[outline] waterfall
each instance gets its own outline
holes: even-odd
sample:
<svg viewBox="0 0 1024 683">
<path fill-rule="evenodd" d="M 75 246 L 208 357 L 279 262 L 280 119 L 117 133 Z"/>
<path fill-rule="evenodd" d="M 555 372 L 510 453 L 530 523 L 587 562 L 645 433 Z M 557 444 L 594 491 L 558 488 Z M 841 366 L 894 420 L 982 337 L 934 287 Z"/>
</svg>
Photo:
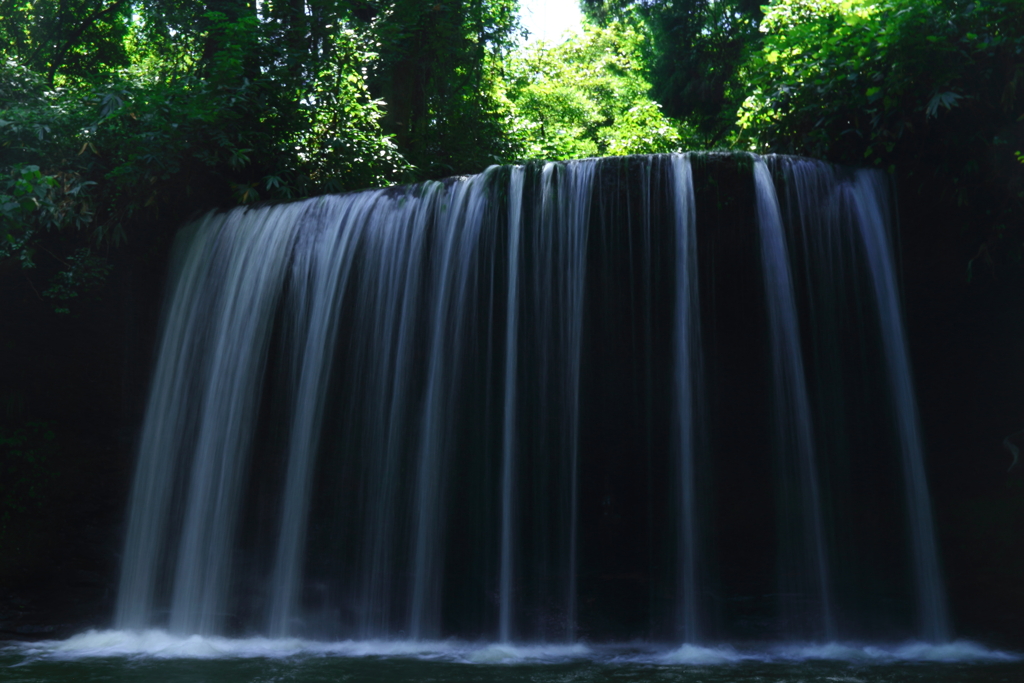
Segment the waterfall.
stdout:
<svg viewBox="0 0 1024 683">
<path fill-rule="evenodd" d="M 822 508 L 810 407 L 805 378 L 795 299 L 781 212 L 769 168 L 761 158 L 754 161 L 755 188 L 764 278 L 769 319 L 777 415 L 776 422 L 781 451 L 785 456 L 782 481 L 782 509 L 792 506 L 797 497 L 801 543 L 811 585 L 804 590 L 783 587 L 782 594 L 810 594 L 819 607 L 815 631 L 832 640 L 836 634 L 832 610 Z M 800 492 L 793 497 L 790 486 L 795 487 Z"/>
<path fill-rule="evenodd" d="M 292 278 L 298 282 L 308 281 L 308 287 L 295 289 L 287 310 L 293 317 L 293 358 L 290 365 L 297 377 L 291 429 L 286 458 L 288 464 L 273 575 L 269 632 L 276 636 L 288 635 L 290 620 L 294 618 L 297 595 L 301 581 L 303 551 L 305 543 L 311 480 L 319 439 L 337 326 L 337 317 L 331 314 L 341 302 L 352 268 L 356 228 L 367 224 L 380 197 L 378 193 L 367 193 L 361 201 L 347 206 L 336 203 L 320 208 L 324 214 L 317 222 L 324 230 L 303 236 L 314 244 L 297 252 L 294 259 Z"/>
<path fill-rule="evenodd" d="M 521 214 L 524 168 L 513 168 L 509 196 L 508 278 L 506 312 L 505 377 L 505 393 L 502 441 L 502 513 L 499 638 L 503 642 L 510 641 L 512 625 L 512 600 L 513 507 L 516 417 L 516 392 L 518 321 Z"/>
<path fill-rule="evenodd" d="M 211 214 L 183 229 L 176 243 L 162 330 L 130 504 L 116 622 L 122 628 L 164 627 L 174 632 L 339 638 L 489 638 L 503 642 L 673 638 L 692 643 L 749 637 L 821 639 L 864 637 L 880 627 L 937 641 L 951 637 L 893 258 L 885 176 L 786 157 L 675 154 L 494 167 L 476 176 Z"/>
<path fill-rule="evenodd" d="M 672 158 L 675 207 L 676 274 L 675 367 L 675 399 L 678 413 L 678 448 L 680 467 L 680 500 L 679 579 L 679 620 L 683 642 L 694 643 L 701 641 L 698 568 L 699 545 L 698 540 L 696 454 L 696 415 L 695 386 L 699 377 L 700 316 L 699 311 L 695 205 L 691 164 L 688 155 L 679 155 Z"/>
<path fill-rule="evenodd" d="M 401 489 L 399 474 L 406 465 L 414 436 L 406 426 L 413 414 L 412 393 L 418 339 L 415 331 L 423 300 L 421 292 L 423 264 L 428 244 L 424 227 L 436 209 L 443 190 L 439 184 L 426 184 L 421 188 L 416 201 L 401 201 L 390 211 L 378 211 L 373 226 L 363 234 L 367 244 L 361 258 L 364 266 L 359 278 L 359 289 L 367 294 L 357 299 L 352 326 L 367 330 L 350 351 L 355 366 L 364 369 L 360 386 L 364 400 L 348 412 L 351 420 L 365 425 L 364 448 L 372 455 L 367 465 L 365 532 L 358 542 L 362 550 L 355 576 L 362 598 L 358 615 L 358 635 L 365 638 L 386 636 L 395 621 L 393 599 L 396 592 L 391 580 L 405 557 L 396 540 L 405 521 L 400 511 Z"/>
<path fill-rule="evenodd" d="M 878 176 L 859 171 L 852 186 L 847 191 L 851 194 L 860 234 L 870 269 L 882 334 L 891 398 L 894 405 L 906 492 L 918 608 L 921 633 L 930 641 L 945 641 L 951 637 L 951 629 L 945 603 L 923 456 L 923 447 L 918 423 L 916 401 L 913 390 L 907 349 L 901 317 L 893 257 L 887 237 L 883 203 L 878 200 L 885 195 Z"/>
</svg>

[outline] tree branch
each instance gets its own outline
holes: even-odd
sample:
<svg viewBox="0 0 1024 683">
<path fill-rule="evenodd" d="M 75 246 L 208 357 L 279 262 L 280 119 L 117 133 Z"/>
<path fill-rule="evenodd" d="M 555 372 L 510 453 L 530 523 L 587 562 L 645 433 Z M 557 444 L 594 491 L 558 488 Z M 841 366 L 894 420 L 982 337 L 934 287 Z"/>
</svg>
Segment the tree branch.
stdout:
<svg viewBox="0 0 1024 683">
<path fill-rule="evenodd" d="M 70 50 L 91 26 L 106 15 L 110 14 L 125 4 L 126 0 L 114 0 L 111 4 L 103 8 L 95 10 L 91 15 L 84 19 L 64 42 L 60 50 L 56 52 L 47 74 L 48 85 L 53 86 L 56 73 Z"/>
</svg>

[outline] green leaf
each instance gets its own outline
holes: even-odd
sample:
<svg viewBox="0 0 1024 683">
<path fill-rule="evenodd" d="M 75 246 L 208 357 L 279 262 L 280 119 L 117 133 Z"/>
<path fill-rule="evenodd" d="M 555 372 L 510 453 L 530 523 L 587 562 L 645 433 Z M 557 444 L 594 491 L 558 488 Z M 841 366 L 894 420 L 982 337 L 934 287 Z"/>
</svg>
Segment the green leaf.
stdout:
<svg viewBox="0 0 1024 683">
<path fill-rule="evenodd" d="M 954 92 L 949 91 L 935 94 L 926 106 L 926 118 L 931 118 L 936 117 L 940 106 L 948 110 L 957 105 L 958 100 L 962 99 L 962 96 Z"/>
</svg>

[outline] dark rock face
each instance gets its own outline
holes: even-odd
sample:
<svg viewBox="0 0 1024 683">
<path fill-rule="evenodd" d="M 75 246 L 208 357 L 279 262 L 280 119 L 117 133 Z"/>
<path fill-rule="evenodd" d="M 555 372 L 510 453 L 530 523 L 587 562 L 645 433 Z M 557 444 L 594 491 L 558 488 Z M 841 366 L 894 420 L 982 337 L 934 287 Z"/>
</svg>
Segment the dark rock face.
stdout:
<svg viewBox="0 0 1024 683">
<path fill-rule="evenodd" d="M 119 564 L 123 510 L 127 492 L 128 460 L 95 443 L 79 445 L 72 442 L 51 465 L 60 473 L 48 494 L 46 507 L 4 539 L 7 553 L 0 564 L 3 572 L 0 587 L 0 637 L 27 639 L 66 637 L 87 627 L 104 627 L 108 625 L 115 595 Z"/>
<path fill-rule="evenodd" d="M 968 242 L 961 227 L 964 217 L 944 211 L 945 204 L 933 197 L 916 197 L 908 193 L 901 197 L 905 307 L 923 429 L 926 439 L 929 473 L 947 585 L 958 634 L 1019 648 L 1024 644 L 1024 530 L 1024 466 L 1020 463 L 1010 469 L 1014 456 L 1002 443 L 1010 435 L 1020 448 L 1024 420 L 1024 272 L 1019 265 L 1011 269 L 989 269 L 977 264 L 968 282 L 967 262 L 977 253 L 978 246 Z"/>
<path fill-rule="evenodd" d="M 100 292 L 74 301 L 70 314 L 59 315 L 35 293 L 46 278 L 45 268 L 25 273 L 16 268 L 0 269 L 0 345 L 6 360 L 0 367 L 0 426 L 7 433 L 38 423 L 45 427 L 27 427 L 35 435 L 44 430 L 53 434 L 37 467 L 30 497 L 25 488 L 17 489 L 17 507 L 5 508 L 13 516 L 0 540 L 0 639 L 31 639 L 64 638 L 89 627 L 109 627 L 118 580 L 124 516 L 134 456 L 134 441 L 144 406 L 152 346 L 156 331 L 167 252 L 161 245 L 159 229 L 152 234 L 125 248 L 116 258 L 113 275 Z M 0 500 L 14 489 L 0 479 Z"/>
</svg>

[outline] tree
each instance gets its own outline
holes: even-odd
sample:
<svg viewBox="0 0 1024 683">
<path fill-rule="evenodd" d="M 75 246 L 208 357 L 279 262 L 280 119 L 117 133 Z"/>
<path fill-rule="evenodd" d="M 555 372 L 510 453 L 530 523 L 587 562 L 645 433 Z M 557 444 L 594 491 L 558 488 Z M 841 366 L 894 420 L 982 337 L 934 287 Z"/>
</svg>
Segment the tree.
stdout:
<svg viewBox="0 0 1024 683">
<path fill-rule="evenodd" d="M 744 90 L 736 69 L 748 52 L 757 48 L 761 37 L 758 31 L 762 0 L 582 0 L 582 5 L 590 17 L 601 23 L 631 15 L 641 16 L 652 38 L 645 50 L 652 84 L 652 97 L 663 105 L 667 115 L 690 122 L 701 135 L 701 147 L 711 147 L 727 144 L 735 125 L 736 112 L 743 100 Z"/>
<path fill-rule="evenodd" d="M 1015 0 L 843 0 L 775 0 L 767 9 L 761 28 L 765 35 L 762 50 L 751 54 L 740 70 L 750 89 L 740 115 L 741 139 L 753 149 L 812 155 L 850 164 L 872 163 L 897 172 L 906 202 L 927 196 L 926 207 L 942 206 L 943 220 L 955 220 L 970 237 L 971 264 L 1019 261 L 1023 230 L 1018 217 L 1024 209 L 1024 178 L 1017 160 L 1024 143 L 1024 6 Z"/>
<path fill-rule="evenodd" d="M 512 133 L 521 143 L 524 155 L 529 158 L 562 159 L 610 155 L 660 153 L 680 150 L 690 132 L 663 114 L 658 104 L 649 97 L 650 86 L 643 74 L 642 47 L 646 37 L 636 21 L 615 20 L 602 27 L 587 25 L 583 33 L 558 46 L 549 46 L 542 43 L 513 55 L 507 67 L 509 114 L 512 120 Z"/>
<path fill-rule="evenodd" d="M 416 169 L 413 178 L 432 178 L 483 170 L 487 165 L 510 161 L 518 153 L 506 137 L 499 95 L 502 64 L 520 30 L 517 21 L 518 0 L 449 0 L 445 2 L 423 2 L 419 0 L 362 0 L 353 16 L 362 34 L 372 43 L 375 56 L 366 65 L 370 90 L 385 103 L 384 130 L 393 135 L 397 146 Z"/>
<path fill-rule="evenodd" d="M 15 0 L 0 0 L 0 42 L 8 46 L 8 51 L 21 57 L 21 64 L 44 76 L 50 86 L 54 85 L 58 74 L 67 78 L 87 80 L 106 69 L 128 66 L 130 60 L 126 45 L 126 38 L 129 32 L 133 3 L 128 0 L 107 0 L 103 2 L 88 0 L 38 0 L 32 3 Z"/>
<path fill-rule="evenodd" d="M 0 261 L 13 259 L 29 270 L 41 264 L 39 291 L 52 294 L 57 310 L 64 311 L 80 285 L 99 280 L 110 267 L 96 256 L 119 246 L 136 226 L 162 222 L 169 233 L 194 209 L 389 184 L 400 178 L 407 165 L 381 127 L 382 105 L 369 94 L 364 67 L 370 56 L 361 48 L 362 38 L 336 14 L 313 30 L 306 18 L 289 22 L 256 12 L 253 3 L 223 0 L 202 6 L 169 0 L 155 0 L 150 4 L 132 5 L 133 19 L 118 36 L 131 64 L 95 62 L 89 74 L 74 73 L 54 60 L 37 62 L 34 39 L 9 44 L 0 67 L 0 218 Z M 22 24 L 29 38 L 45 18 L 29 14 Z M 68 54 L 76 54 L 89 45 L 76 45 Z"/>
</svg>

